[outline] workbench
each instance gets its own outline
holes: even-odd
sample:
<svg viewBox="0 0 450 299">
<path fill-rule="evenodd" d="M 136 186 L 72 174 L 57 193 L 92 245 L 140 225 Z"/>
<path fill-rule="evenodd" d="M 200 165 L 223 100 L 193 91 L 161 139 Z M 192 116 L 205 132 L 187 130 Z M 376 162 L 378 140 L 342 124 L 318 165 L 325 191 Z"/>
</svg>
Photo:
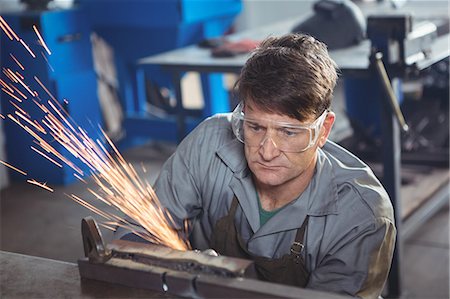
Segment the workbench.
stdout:
<svg viewBox="0 0 450 299">
<path fill-rule="evenodd" d="M 408 190 L 401 193 L 400 156 L 400 130 L 395 118 L 390 112 L 381 111 L 382 127 L 383 178 L 382 182 L 390 197 L 394 207 L 396 219 L 396 226 L 399 232 L 392 266 L 388 284 L 389 296 L 399 296 L 401 292 L 401 270 L 402 242 L 404 238 L 425 221 L 438 209 L 448 201 L 448 169 L 433 174 L 440 178 L 434 186 L 420 186 L 421 190 L 428 187 L 432 189 L 425 194 L 416 190 Z M 137 63 L 137 90 L 143 90 L 146 68 L 157 66 L 164 70 L 172 75 L 175 89 L 176 107 L 176 125 L 179 141 L 202 119 L 193 120 L 190 116 L 190 111 L 184 108 L 181 87 L 181 77 L 186 72 L 213 73 L 239 73 L 242 67 L 248 58 L 249 54 L 238 55 L 233 57 L 219 58 L 212 57 L 210 50 L 193 45 L 183 48 L 140 59 Z M 433 21 L 438 28 L 438 32 L 444 30 L 444 34 L 438 37 L 432 44 L 432 55 L 411 64 L 415 69 L 420 71 L 450 56 L 448 28 L 448 4 L 437 1 L 410 1 L 404 6 L 394 12 L 388 1 L 378 2 L 358 3 L 366 18 L 371 15 L 413 14 L 415 22 L 428 21 Z M 374 75 L 371 66 L 370 56 L 372 48 L 370 40 L 364 40 L 360 44 L 342 49 L 330 51 L 330 55 L 337 64 L 344 78 L 365 77 L 370 79 Z M 228 41 L 236 41 L 244 39 L 261 40 L 271 35 L 275 36 L 289 33 L 295 25 L 306 19 L 309 15 L 286 20 L 281 22 L 227 36 Z M 411 198 L 410 194 L 422 194 L 424 198 L 415 200 L 415 207 L 404 213 L 402 207 L 405 201 Z M 206 116 L 225 111 L 214 111 L 214 103 L 206 103 L 201 115 Z M 153 124 L 142 121 L 142 132 L 150 131 Z M 139 101 L 145 101 L 144 95 L 137 92 Z M 422 209 L 417 208 L 425 203 L 429 203 Z M 398 95 L 401 91 L 395 90 Z M 402 222 L 407 218 L 408 222 Z"/>
<path fill-rule="evenodd" d="M 8 252 L 0 251 L 0 267 L 1 271 L 0 280 L 0 298 L 112 298 L 173 298 L 173 296 L 167 296 L 163 293 L 149 290 L 132 288 L 98 281 L 81 279 L 79 273 L 77 264 L 31 256 Z"/>
<path fill-rule="evenodd" d="M 77 264 L 43 258 L 24 255 L 10 252 L 0 251 L 0 267 L 1 271 L 0 280 L 0 297 L 3 298 L 181 298 L 169 293 L 145 289 L 128 287 L 117 284 L 110 283 L 89 279 L 81 279 Z M 345 299 L 350 297 L 340 295 L 311 290 L 272 284 L 267 285 L 276 293 L 278 287 L 284 289 L 288 288 L 290 292 L 289 298 L 308 299 Z M 261 290 L 264 289 L 264 282 L 256 281 Z M 213 297 L 224 297 L 219 293 L 214 293 Z M 235 293 L 232 298 L 241 297 L 246 297 Z M 229 281 L 227 285 L 232 285 Z"/>
</svg>

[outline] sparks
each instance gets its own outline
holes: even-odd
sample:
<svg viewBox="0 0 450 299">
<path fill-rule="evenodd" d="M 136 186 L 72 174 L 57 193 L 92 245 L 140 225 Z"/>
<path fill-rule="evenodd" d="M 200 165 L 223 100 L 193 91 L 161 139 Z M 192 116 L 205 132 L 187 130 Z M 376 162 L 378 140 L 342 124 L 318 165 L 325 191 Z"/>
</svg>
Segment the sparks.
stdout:
<svg viewBox="0 0 450 299">
<path fill-rule="evenodd" d="M 0 159 L 0 163 L 7 167 L 16 171 L 16 172 L 21 173 L 21 174 L 26 176 L 27 174 L 27 173 L 9 164 L 8 163 L 1 160 Z"/>
<path fill-rule="evenodd" d="M 36 26 L 34 25 L 33 24 L 33 28 L 35 32 L 39 39 L 41 45 L 42 45 L 49 55 L 51 55 L 51 52 L 44 41 Z"/>
<path fill-rule="evenodd" d="M 24 80 L 25 78 L 24 79 L 23 75 L 16 71 L 15 73 L 20 79 Z"/>
<path fill-rule="evenodd" d="M 0 25 L 4 31 L 8 36 L 12 40 L 13 40 L 10 36 L 12 35 L 18 42 L 19 40 L 19 38 L 7 23 L 0 15 Z"/>
<path fill-rule="evenodd" d="M 44 157 L 57 166 L 61 168 L 62 168 L 62 165 L 54 160 L 55 159 L 50 158 L 49 156 L 35 148 L 36 147 L 31 146 L 31 150 L 32 149 Z"/>
<path fill-rule="evenodd" d="M 18 105 L 11 101 L 9 101 L 11 105 L 12 105 L 19 111 L 23 114 L 29 116 L 25 111 L 18 106 Z"/>
<path fill-rule="evenodd" d="M 10 96 L 15 99 L 19 102 L 22 102 L 22 100 L 10 92 L 4 88 L 1 89 L 1 90 Z"/>
<path fill-rule="evenodd" d="M 26 95 L 23 94 L 19 89 L 14 86 L 15 85 L 10 84 L 11 87 L 20 95 L 25 99 L 27 99 Z"/>
<path fill-rule="evenodd" d="M 167 211 L 163 209 L 151 185 L 145 180 L 141 179 L 131 163 L 127 163 L 106 133 L 100 128 L 99 138 L 91 139 L 86 130 L 79 126 L 64 109 L 61 103 L 50 92 L 37 76 L 32 77 L 51 98 L 46 101 L 41 101 L 25 82 L 25 76 L 4 68 L 3 72 L 13 83 L 20 84 L 31 94 L 32 98 L 28 103 L 38 109 L 37 117 L 23 106 L 13 105 L 16 109 L 12 114 L 7 114 L 8 118 L 34 138 L 34 145 L 30 149 L 59 167 L 66 165 L 73 169 L 75 178 L 85 183 L 84 176 L 89 175 L 96 188 L 88 188 L 89 195 L 95 202 L 109 205 L 117 212 L 122 213 L 128 217 L 121 217 L 113 213 L 105 212 L 92 203 L 81 197 L 74 194 L 67 195 L 70 199 L 107 220 L 102 225 L 107 228 L 123 227 L 151 242 L 165 245 L 174 249 L 183 250 L 190 249 L 190 244 L 175 228 L 175 221 Z M 30 178 L 27 182 L 48 190 L 53 191 L 46 183 L 42 183 Z M 21 42 L 33 56 L 31 49 L 20 39 Z M 4 85 L 3 91 L 13 93 Z M 36 35 L 40 36 L 39 32 L 34 28 Z M 72 159 L 68 159 L 67 152 L 71 155 Z M 68 101 L 63 98 L 63 104 Z M 46 44 L 41 41 L 41 45 Z M 86 167 L 81 168 L 81 164 Z"/>
<path fill-rule="evenodd" d="M 11 58 L 12 58 L 19 67 L 23 70 L 25 70 L 24 66 L 22 65 L 12 53 L 10 53 Z"/>
<path fill-rule="evenodd" d="M 2 70 L 2 71 L 8 79 L 10 79 L 12 82 L 17 83 L 19 82 L 13 77 L 11 75 L 4 67 Z"/>
<path fill-rule="evenodd" d="M 10 40 L 13 40 L 13 38 L 7 29 L 3 24 L 4 23 L 0 22 L 0 28 L 3 30 Z M 0 17 L 1 19 L 1 15 Z"/>
<path fill-rule="evenodd" d="M 74 176 L 75 177 L 79 180 L 86 184 L 88 183 L 81 177 L 75 173 L 73 174 Z"/>
<path fill-rule="evenodd" d="M 2 85 L 12 93 L 14 93 L 13 89 L 1 79 L 0 80 L 0 84 Z"/>
<path fill-rule="evenodd" d="M 34 53 L 26 43 L 21 39 L 19 40 L 20 42 L 30 54 L 33 58 L 36 58 L 36 55 Z"/>
<path fill-rule="evenodd" d="M 44 189 L 48 191 L 53 192 L 54 190 L 46 185 L 46 183 L 42 183 L 35 181 L 37 180 L 32 179 L 28 179 L 27 182 L 31 184 L 33 184 Z"/>
<path fill-rule="evenodd" d="M 34 76 L 34 78 L 36 81 L 49 96 L 56 102 L 58 101 L 56 99 L 45 86 L 39 79 L 38 77 Z"/>
<path fill-rule="evenodd" d="M 14 78 L 14 82 L 19 83 L 30 93 L 33 98 L 34 94 L 29 87 L 29 86 L 24 83 L 23 80 L 18 77 L 10 68 L 6 69 L 9 74 Z"/>
</svg>

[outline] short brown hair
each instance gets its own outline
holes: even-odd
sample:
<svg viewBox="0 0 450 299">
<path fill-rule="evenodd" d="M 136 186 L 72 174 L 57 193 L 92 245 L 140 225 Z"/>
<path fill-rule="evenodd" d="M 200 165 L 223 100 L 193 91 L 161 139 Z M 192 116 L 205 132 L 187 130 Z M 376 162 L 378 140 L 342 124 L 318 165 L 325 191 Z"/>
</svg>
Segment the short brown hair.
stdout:
<svg viewBox="0 0 450 299">
<path fill-rule="evenodd" d="M 267 112 L 280 113 L 302 121 L 313 115 L 317 117 L 330 107 L 332 95 L 337 79 L 337 68 L 335 63 L 329 56 L 326 45 L 310 36 L 303 34 L 292 33 L 279 37 L 270 37 L 264 40 L 252 54 L 245 64 L 236 83 L 235 88 L 239 99 L 245 102 L 250 101 Z"/>
</svg>

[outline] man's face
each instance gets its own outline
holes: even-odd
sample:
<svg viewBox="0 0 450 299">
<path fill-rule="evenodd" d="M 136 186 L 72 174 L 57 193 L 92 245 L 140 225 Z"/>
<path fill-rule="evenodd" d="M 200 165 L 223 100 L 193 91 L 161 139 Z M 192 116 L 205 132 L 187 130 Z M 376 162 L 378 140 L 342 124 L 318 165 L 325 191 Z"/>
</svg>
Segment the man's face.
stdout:
<svg viewBox="0 0 450 299">
<path fill-rule="evenodd" d="M 281 122 L 296 125 L 307 125 L 315 121 L 315 117 L 311 116 L 304 123 L 288 116 L 274 113 L 268 113 L 261 110 L 255 105 L 250 102 L 245 104 L 244 112 L 246 117 L 253 119 L 260 119 L 264 128 L 265 137 L 259 146 L 251 146 L 245 143 L 245 155 L 250 169 L 257 184 L 272 187 L 278 187 L 289 184 L 294 181 L 301 180 L 305 177 L 309 177 L 314 170 L 318 145 L 324 139 L 319 136 L 318 142 L 303 152 L 286 152 L 282 151 L 275 145 L 277 137 L 274 135 L 279 133 L 269 125 L 270 121 L 275 122 Z M 256 128 L 259 133 L 260 128 Z M 254 128 L 246 128 L 249 130 Z M 320 130 L 321 134 L 324 131 Z"/>
</svg>

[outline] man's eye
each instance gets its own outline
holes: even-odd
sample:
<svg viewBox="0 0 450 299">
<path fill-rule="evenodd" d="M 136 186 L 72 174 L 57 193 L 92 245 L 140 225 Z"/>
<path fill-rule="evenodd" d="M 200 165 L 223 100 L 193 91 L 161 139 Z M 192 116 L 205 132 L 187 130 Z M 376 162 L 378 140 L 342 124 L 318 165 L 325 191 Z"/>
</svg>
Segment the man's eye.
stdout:
<svg viewBox="0 0 450 299">
<path fill-rule="evenodd" d="M 288 137 L 292 137 L 297 136 L 298 132 L 297 131 L 292 129 L 283 128 L 279 130 L 284 136 Z"/>
<path fill-rule="evenodd" d="M 257 132 L 261 131 L 265 128 L 259 124 L 254 122 L 246 121 L 245 124 L 246 128 L 252 131 Z"/>
<path fill-rule="evenodd" d="M 248 124 L 248 127 L 253 131 L 258 132 L 262 130 L 262 127 L 256 124 Z"/>
</svg>

